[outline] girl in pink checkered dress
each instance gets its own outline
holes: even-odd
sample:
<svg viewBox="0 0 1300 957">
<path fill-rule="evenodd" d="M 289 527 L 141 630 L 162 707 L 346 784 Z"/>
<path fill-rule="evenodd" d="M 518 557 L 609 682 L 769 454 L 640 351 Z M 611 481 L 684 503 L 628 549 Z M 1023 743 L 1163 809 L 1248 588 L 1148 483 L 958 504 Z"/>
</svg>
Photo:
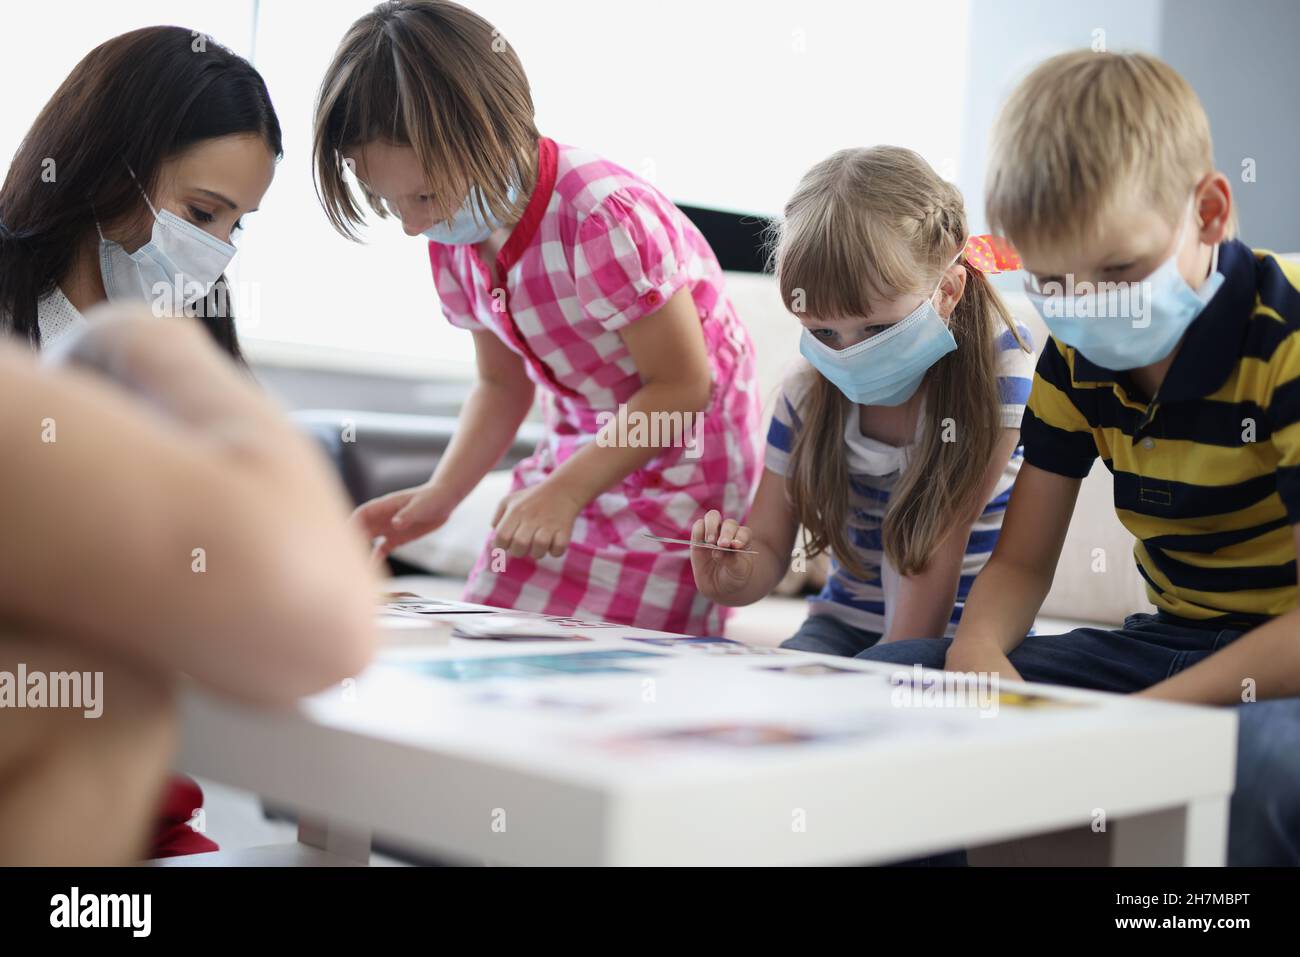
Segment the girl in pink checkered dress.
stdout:
<svg viewBox="0 0 1300 957">
<path fill-rule="evenodd" d="M 355 515 L 381 554 L 437 528 L 501 458 L 539 393 L 547 432 L 532 455 L 518 465 L 465 593 L 467 601 L 560 615 L 578 615 L 671 632 L 721 634 L 725 611 L 696 590 L 687 547 L 653 542 L 647 535 L 689 539 L 693 521 L 710 508 L 743 514 L 756 478 L 760 406 L 750 340 L 725 294 L 720 266 L 700 232 L 651 184 L 592 153 L 538 135 L 527 80 L 516 56 L 490 23 L 447 0 L 408 0 L 383 4 L 356 22 L 343 40 L 323 82 L 316 115 L 315 166 L 322 203 L 335 227 L 350 237 L 365 217 L 349 179 L 378 217 L 397 216 L 409 236 L 425 235 L 436 289 L 447 321 L 473 334 L 479 376 L 449 447 L 427 483 L 366 502 Z"/>
</svg>

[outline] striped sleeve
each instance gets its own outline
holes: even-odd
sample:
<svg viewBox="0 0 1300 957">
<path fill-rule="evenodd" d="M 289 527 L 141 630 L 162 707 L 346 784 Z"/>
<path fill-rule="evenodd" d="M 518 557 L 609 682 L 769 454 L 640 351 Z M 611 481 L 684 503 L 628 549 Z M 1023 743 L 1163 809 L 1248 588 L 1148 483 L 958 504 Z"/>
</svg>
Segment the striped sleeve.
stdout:
<svg viewBox="0 0 1300 957">
<path fill-rule="evenodd" d="M 777 397 L 767 435 L 764 464 L 767 469 L 784 476 L 789 474 L 789 461 L 797 432 L 801 424 L 799 409 L 807 393 L 809 375 L 816 374 L 807 370 L 787 376 Z"/>
<path fill-rule="evenodd" d="M 1277 452 L 1276 485 L 1278 494 L 1292 524 L 1300 523 L 1300 329 L 1293 327 L 1289 334 L 1280 341 L 1269 360 L 1271 386 L 1266 409 L 1273 444 Z M 1300 306 L 1300 269 L 1289 265 L 1284 274 L 1287 281 L 1295 289 L 1278 298 Z M 1300 316 L 1288 316 L 1294 323 Z M 1286 321 L 1275 311 L 1278 321 Z"/>
<path fill-rule="evenodd" d="M 1088 475 L 1098 454 L 1094 435 L 1087 417 L 1074 402 L 1070 368 L 1055 339 L 1049 337 L 1037 364 L 1021 428 L 1024 460 L 1043 470 L 1071 477 L 1082 478 Z"/>
<path fill-rule="evenodd" d="M 1022 325 L 1016 324 L 1019 340 L 1008 330 L 1003 331 L 994 345 L 998 351 L 998 383 L 1001 412 L 1001 423 L 1004 428 L 1020 429 L 1032 382 L 1034 361 L 1033 352 L 1033 340 L 1029 330 Z M 1029 351 L 1021 347 L 1022 341 Z"/>
</svg>

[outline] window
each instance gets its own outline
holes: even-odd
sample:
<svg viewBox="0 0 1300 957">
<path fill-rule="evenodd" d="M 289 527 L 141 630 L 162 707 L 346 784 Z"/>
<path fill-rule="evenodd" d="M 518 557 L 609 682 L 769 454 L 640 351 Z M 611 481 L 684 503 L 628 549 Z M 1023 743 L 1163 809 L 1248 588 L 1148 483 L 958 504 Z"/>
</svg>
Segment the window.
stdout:
<svg viewBox="0 0 1300 957">
<path fill-rule="evenodd" d="M 966 62 L 967 4 L 962 0 L 847 5 L 840 0 L 660 0 L 651 7 L 625 0 L 470 0 L 470 5 L 496 25 L 520 53 L 533 87 L 539 129 L 559 141 L 591 148 L 649 179 L 673 199 L 696 205 L 777 214 L 802 172 L 841 146 L 904 143 L 922 152 L 946 177 L 955 178 L 961 140 L 962 88 Z M 437 305 L 423 241 L 407 238 L 393 221 L 374 222 L 361 246 L 334 234 L 315 198 L 310 167 L 312 108 L 319 81 L 345 29 L 371 5 L 353 0 L 209 2 L 172 0 L 108 6 L 86 1 L 58 18 L 18 7 L 9 12 L 0 55 L 6 90 L 0 113 L 0 145 L 12 150 L 44 100 L 81 55 L 103 39 L 137 26 L 164 21 L 192 25 L 254 60 L 267 82 L 284 130 L 285 157 L 260 212 L 250 216 L 231 275 L 240 286 L 240 331 L 251 357 L 304 357 L 344 365 L 468 374 L 472 337 L 447 325 Z"/>
</svg>

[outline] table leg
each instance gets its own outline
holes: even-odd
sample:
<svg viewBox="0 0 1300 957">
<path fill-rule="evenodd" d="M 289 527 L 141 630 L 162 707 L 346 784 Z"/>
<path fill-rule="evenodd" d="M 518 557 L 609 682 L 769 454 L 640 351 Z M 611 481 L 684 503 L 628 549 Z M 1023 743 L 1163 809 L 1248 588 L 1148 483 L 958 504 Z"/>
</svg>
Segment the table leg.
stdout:
<svg viewBox="0 0 1300 957">
<path fill-rule="evenodd" d="M 298 842 L 319 849 L 342 859 L 368 865 L 370 860 L 371 846 L 371 835 L 369 831 L 348 828 L 326 821 L 315 820 L 300 815 L 298 826 Z"/>
<path fill-rule="evenodd" d="M 1111 829 L 1110 862 L 1111 866 L 1224 866 L 1226 858 L 1229 797 L 1225 796 L 1198 798 L 1182 806 L 1121 819 L 1114 822 Z"/>
<path fill-rule="evenodd" d="M 1097 833 L 1087 825 L 970 849 L 967 857 L 973 866 L 1224 866 L 1226 853 L 1228 810 L 1228 796 L 1195 799 L 1187 805 L 1113 820 L 1105 833 Z"/>
</svg>

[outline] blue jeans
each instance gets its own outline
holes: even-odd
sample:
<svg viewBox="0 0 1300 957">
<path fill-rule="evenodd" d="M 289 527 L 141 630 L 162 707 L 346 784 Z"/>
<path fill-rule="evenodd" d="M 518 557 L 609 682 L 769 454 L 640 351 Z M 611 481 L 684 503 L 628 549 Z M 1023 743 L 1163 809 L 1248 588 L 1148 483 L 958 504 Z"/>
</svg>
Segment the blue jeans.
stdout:
<svg viewBox="0 0 1300 957">
<path fill-rule="evenodd" d="M 1196 626 L 1164 615 L 1138 614 L 1127 617 L 1121 629 L 1080 628 L 1063 635 L 1028 636 L 1008 657 L 1025 680 L 1120 693 L 1139 691 L 1195 664 L 1239 637 L 1245 629 Z M 1230 805 L 1228 864 L 1235 866 L 1300 865 L 1300 697 L 1237 705 L 1239 728 L 1236 782 Z M 857 655 L 861 659 L 942 669 L 951 639 L 912 639 L 870 647 Z"/>
<path fill-rule="evenodd" d="M 816 614 L 810 616 L 793 636 L 782 643 L 780 647 L 788 649 L 849 657 L 855 656 L 876 644 L 880 638 L 880 634 L 851 626 L 829 615 Z"/>
</svg>

